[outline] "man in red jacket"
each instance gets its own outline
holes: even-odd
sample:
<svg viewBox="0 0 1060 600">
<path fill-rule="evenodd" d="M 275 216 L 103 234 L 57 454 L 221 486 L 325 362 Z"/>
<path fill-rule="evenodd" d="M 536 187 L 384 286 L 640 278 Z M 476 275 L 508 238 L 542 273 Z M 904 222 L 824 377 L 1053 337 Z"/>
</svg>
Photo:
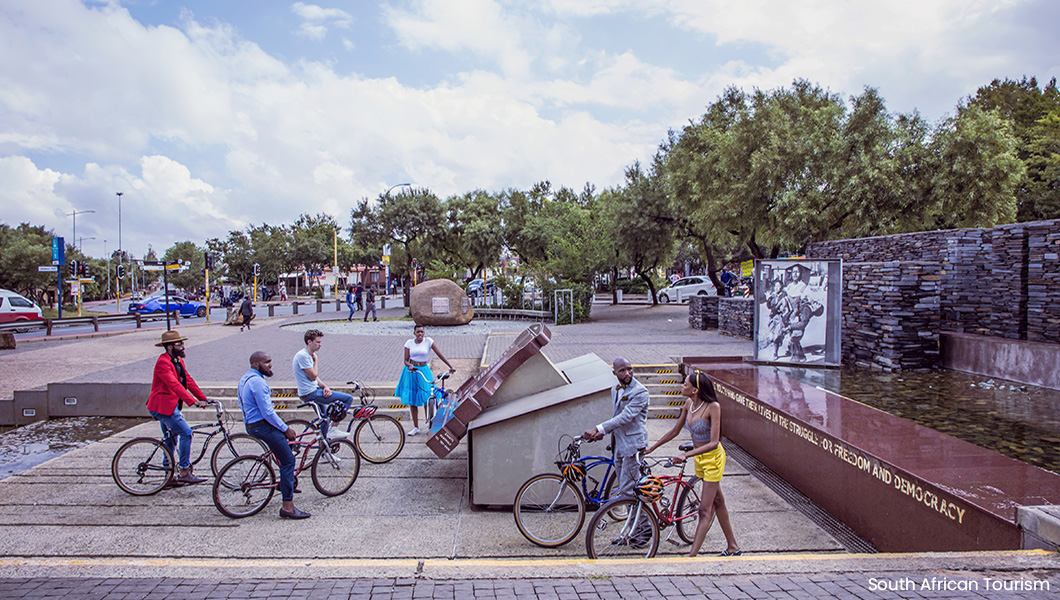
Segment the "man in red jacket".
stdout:
<svg viewBox="0 0 1060 600">
<path fill-rule="evenodd" d="M 204 479 L 196 477 L 191 471 L 190 456 L 192 431 L 179 410 L 184 403 L 190 406 L 198 406 L 200 401 L 206 403 L 206 397 L 188 373 L 184 365 L 184 342 L 187 338 L 182 336 L 176 331 L 167 331 L 162 334 L 160 342 L 155 345 L 163 347 L 165 351 L 157 360 L 154 369 L 151 390 L 147 404 L 147 408 L 151 415 L 160 421 L 165 442 L 170 451 L 174 450 L 174 436 L 180 442 L 177 444 L 179 473 L 174 482 L 180 484 L 194 484 L 204 482 Z"/>
</svg>

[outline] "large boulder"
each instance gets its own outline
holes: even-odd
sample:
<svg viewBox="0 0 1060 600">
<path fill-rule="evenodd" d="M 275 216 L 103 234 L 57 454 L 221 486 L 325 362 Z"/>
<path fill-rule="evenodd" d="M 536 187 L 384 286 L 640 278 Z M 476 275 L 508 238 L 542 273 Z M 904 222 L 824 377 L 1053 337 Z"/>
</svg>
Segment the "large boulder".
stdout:
<svg viewBox="0 0 1060 600">
<path fill-rule="evenodd" d="M 445 279 L 437 279 L 421 283 L 412 288 L 410 296 L 410 310 L 413 320 L 417 323 L 430 326 L 439 325 L 465 325 L 472 320 L 474 313 L 467 296 L 463 289 L 452 281 Z"/>
</svg>

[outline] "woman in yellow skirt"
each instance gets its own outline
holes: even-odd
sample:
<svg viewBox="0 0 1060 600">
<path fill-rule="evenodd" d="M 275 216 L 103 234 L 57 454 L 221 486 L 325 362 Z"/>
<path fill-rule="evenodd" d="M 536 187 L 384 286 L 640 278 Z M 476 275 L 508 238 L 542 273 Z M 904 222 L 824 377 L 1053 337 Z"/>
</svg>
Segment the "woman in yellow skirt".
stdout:
<svg viewBox="0 0 1060 600">
<path fill-rule="evenodd" d="M 657 448 L 675 438 L 683 427 L 688 427 L 694 445 L 693 449 L 673 457 L 673 463 L 679 464 L 690 458 L 694 458 L 696 476 L 703 480 L 698 524 L 689 556 L 696 556 L 703 543 L 711 522 L 711 511 L 715 512 L 727 543 L 726 549 L 722 552 L 721 556 L 738 556 L 742 553 L 735 540 L 720 483 L 724 470 L 726 459 L 725 451 L 720 443 L 721 431 L 721 407 L 717 400 L 712 380 L 704 373 L 696 371 L 685 379 L 681 392 L 687 399 L 673 428 L 646 450 L 645 454 L 649 454 Z"/>
</svg>

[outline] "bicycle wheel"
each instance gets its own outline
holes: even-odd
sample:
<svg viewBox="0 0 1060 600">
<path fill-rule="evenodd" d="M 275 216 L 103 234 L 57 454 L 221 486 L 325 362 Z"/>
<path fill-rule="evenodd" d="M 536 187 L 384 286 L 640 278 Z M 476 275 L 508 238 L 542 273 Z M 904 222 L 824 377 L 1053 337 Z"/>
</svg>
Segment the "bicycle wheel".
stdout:
<svg viewBox="0 0 1060 600">
<path fill-rule="evenodd" d="M 174 460 L 171 452 L 157 438 L 141 437 L 128 441 L 119 448 L 112 460 L 111 471 L 114 481 L 123 491 L 136 496 L 145 496 L 154 494 L 163 489 L 174 476 Z"/>
<path fill-rule="evenodd" d="M 303 419 L 291 419 L 286 421 L 289 428 L 293 428 L 296 434 L 301 434 L 311 429 L 311 425 L 310 421 Z"/>
<path fill-rule="evenodd" d="M 561 546 L 572 540 L 583 527 L 585 512 L 585 504 L 581 494 L 576 487 L 557 474 L 546 473 L 534 476 L 525 482 L 516 494 L 513 505 L 513 513 L 518 530 L 527 540 L 541 547 L 552 548 Z"/>
<path fill-rule="evenodd" d="M 385 463 L 396 458 L 404 447 L 406 434 L 402 426 L 398 420 L 388 415 L 376 414 L 358 424 L 353 436 L 354 443 L 361 456 L 369 462 L 377 464 Z"/>
<path fill-rule="evenodd" d="M 237 433 L 221 439 L 211 455 L 211 469 L 215 477 L 227 463 L 241 456 L 257 456 L 264 455 L 268 450 L 267 446 L 260 440 L 246 433 Z"/>
<path fill-rule="evenodd" d="M 345 493 L 355 481 L 359 473 L 360 457 L 353 443 L 346 439 L 330 440 L 327 447 L 321 446 L 312 462 L 311 473 L 313 484 L 320 493 L 326 496 L 336 496 Z"/>
<path fill-rule="evenodd" d="M 224 515 L 233 519 L 251 516 L 258 513 L 269 503 L 276 489 L 276 476 L 268 460 L 260 456 L 242 456 L 224 465 L 215 480 L 212 489 L 212 496 L 215 507 Z"/>
<path fill-rule="evenodd" d="M 638 500 L 620 499 L 608 503 L 595 513 L 589 523 L 586 535 L 586 548 L 589 558 L 652 558 L 658 549 L 659 539 L 659 532 L 657 520 L 650 506 Z M 628 514 L 628 518 L 615 520 L 611 515 L 612 511 Z"/>
<path fill-rule="evenodd" d="M 688 544 L 693 542 L 699 522 L 700 499 L 692 484 L 683 488 L 679 496 L 674 514 L 676 521 L 676 530 L 681 540 Z M 707 528 L 708 532 L 713 523 L 715 518 L 714 511 L 712 509 L 710 522 Z"/>
</svg>

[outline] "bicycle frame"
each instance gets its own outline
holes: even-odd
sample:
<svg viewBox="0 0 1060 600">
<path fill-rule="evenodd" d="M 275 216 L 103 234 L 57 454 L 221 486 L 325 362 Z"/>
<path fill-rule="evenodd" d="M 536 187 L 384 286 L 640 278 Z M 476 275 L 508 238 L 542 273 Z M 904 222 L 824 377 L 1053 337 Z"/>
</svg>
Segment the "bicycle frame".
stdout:
<svg viewBox="0 0 1060 600">
<path fill-rule="evenodd" d="M 222 437 L 227 439 L 229 434 L 223 418 L 224 410 L 220 403 L 215 401 L 207 401 L 207 403 L 213 405 L 216 411 L 216 417 L 214 422 L 189 426 L 192 432 L 192 444 L 194 444 L 196 435 L 201 437 L 205 435 L 205 439 L 196 457 L 191 462 L 192 465 L 197 465 L 205 456 L 211 441 L 218 433 L 222 433 Z M 170 432 L 161 438 L 162 443 L 168 447 L 171 445 L 175 448 L 178 441 L 177 436 Z M 207 428 L 216 428 L 209 431 L 200 431 Z"/>
</svg>

